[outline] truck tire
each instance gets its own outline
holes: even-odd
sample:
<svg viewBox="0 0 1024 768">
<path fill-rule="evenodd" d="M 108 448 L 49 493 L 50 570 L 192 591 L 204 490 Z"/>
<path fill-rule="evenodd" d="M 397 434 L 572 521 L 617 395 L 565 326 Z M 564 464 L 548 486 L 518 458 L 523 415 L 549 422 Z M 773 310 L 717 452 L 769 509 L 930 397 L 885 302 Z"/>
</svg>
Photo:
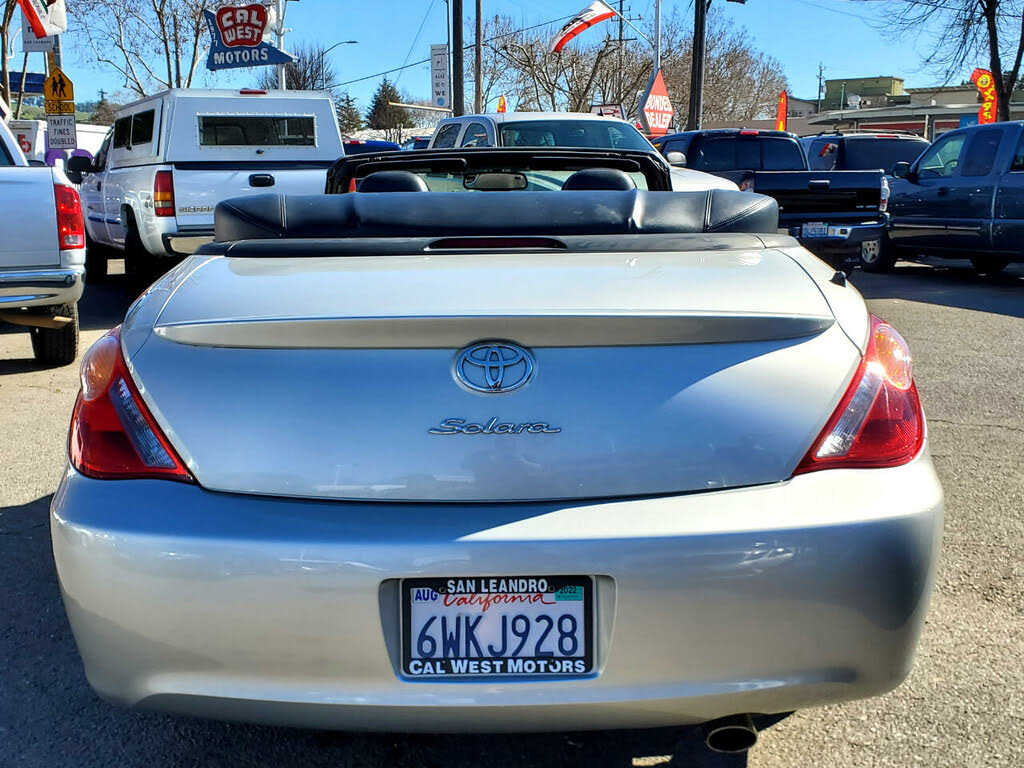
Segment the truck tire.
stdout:
<svg viewBox="0 0 1024 768">
<path fill-rule="evenodd" d="M 85 259 L 86 281 L 93 284 L 103 282 L 108 274 L 108 264 L 110 253 L 107 247 L 94 241 L 87 233 L 86 238 L 86 255 Z"/>
<path fill-rule="evenodd" d="M 971 262 L 975 270 L 982 275 L 994 275 L 999 273 L 1005 269 L 1011 261 L 1007 258 L 993 257 L 972 257 Z"/>
<path fill-rule="evenodd" d="M 124 256 L 125 262 L 125 271 L 133 291 L 141 294 L 153 281 L 156 277 L 158 272 L 155 258 L 145 247 L 138 232 L 134 216 L 130 209 L 126 209 L 124 214 L 125 238 Z"/>
<path fill-rule="evenodd" d="M 35 359 L 41 363 L 55 365 L 67 365 L 73 363 L 77 357 L 79 337 L 79 320 L 77 304 L 67 304 L 48 307 L 50 315 L 72 317 L 71 322 L 60 328 L 31 328 L 30 335 Z"/>
<path fill-rule="evenodd" d="M 883 235 L 879 240 L 862 243 L 859 262 L 862 269 L 867 272 L 882 273 L 891 271 L 897 259 L 887 236 Z"/>
</svg>

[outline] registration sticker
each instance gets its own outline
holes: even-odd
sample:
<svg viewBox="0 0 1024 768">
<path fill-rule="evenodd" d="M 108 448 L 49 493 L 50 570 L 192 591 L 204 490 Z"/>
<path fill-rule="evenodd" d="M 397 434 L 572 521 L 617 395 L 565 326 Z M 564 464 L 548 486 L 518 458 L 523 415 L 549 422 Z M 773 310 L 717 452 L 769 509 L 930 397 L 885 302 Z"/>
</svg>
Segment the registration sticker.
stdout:
<svg viewBox="0 0 1024 768">
<path fill-rule="evenodd" d="M 589 576 L 452 577 L 402 580 L 402 672 L 409 677 L 434 679 L 450 677 L 488 678 L 498 676 L 540 678 L 588 675 L 593 669 L 593 579 Z"/>
</svg>

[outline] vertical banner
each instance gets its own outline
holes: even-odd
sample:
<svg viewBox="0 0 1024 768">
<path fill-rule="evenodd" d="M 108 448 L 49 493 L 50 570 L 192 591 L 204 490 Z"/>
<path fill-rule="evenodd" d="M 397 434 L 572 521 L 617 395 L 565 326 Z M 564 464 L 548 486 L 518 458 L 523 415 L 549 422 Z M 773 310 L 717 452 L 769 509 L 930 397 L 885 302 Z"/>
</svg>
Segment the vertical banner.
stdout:
<svg viewBox="0 0 1024 768">
<path fill-rule="evenodd" d="M 498 100 L 496 112 L 499 113 L 505 113 L 507 110 L 507 104 L 505 95 L 500 95 Z"/>
<path fill-rule="evenodd" d="M 982 97 L 982 103 L 978 113 L 978 124 L 986 124 L 996 122 L 998 99 L 992 74 L 987 70 L 976 68 L 971 75 L 971 80 L 976 86 Z"/>
<path fill-rule="evenodd" d="M 777 112 L 776 129 L 780 131 L 786 131 L 788 119 L 788 95 L 786 90 L 783 90 L 779 96 Z"/>
<path fill-rule="evenodd" d="M 450 95 L 450 82 L 447 45 L 443 44 L 431 45 L 431 65 L 432 99 L 434 106 L 446 108 L 451 106 Z"/>
</svg>

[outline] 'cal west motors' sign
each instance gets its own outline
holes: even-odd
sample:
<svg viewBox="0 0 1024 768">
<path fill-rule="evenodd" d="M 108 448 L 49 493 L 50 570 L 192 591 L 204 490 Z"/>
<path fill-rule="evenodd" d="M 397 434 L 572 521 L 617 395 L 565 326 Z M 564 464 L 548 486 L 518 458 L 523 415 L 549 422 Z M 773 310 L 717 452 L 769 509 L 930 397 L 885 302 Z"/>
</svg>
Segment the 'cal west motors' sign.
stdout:
<svg viewBox="0 0 1024 768">
<path fill-rule="evenodd" d="M 204 14 L 211 36 L 211 45 L 206 67 L 211 70 L 272 65 L 292 62 L 295 58 L 263 40 L 268 21 L 268 10 L 258 3 L 240 6 L 224 6 L 213 12 L 205 9 Z"/>
</svg>

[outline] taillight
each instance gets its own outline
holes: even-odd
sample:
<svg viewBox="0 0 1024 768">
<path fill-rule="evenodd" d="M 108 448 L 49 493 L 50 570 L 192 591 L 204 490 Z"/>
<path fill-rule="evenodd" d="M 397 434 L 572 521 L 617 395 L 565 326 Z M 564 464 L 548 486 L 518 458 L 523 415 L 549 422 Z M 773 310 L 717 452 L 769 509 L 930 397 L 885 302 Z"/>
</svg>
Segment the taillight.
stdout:
<svg viewBox="0 0 1024 768">
<path fill-rule="evenodd" d="M 919 453 L 924 439 L 924 418 L 912 373 L 912 361 L 907 343 L 890 325 L 871 315 L 871 335 L 866 353 L 850 386 L 823 431 L 797 468 L 795 474 L 830 468 L 862 468 L 894 466 L 907 463 Z"/>
<path fill-rule="evenodd" d="M 173 178 L 172 171 L 166 170 L 156 171 L 154 185 L 154 207 L 155 215 L 159 217 L 169 217 L 175 215 L 174 206 L 174 197 Z"/>
<path fill-rule="evenodd" d="M 56 209 L 59 244 L 59 250 L 77 249 L 85 247 L 85 238 L 84 223 L 79 195 L 75 189 L 66 185 L 54 185 L 54 193 Z"/>
<path fill-rule="evenodd" d="M 193 478 L 163 434 L 145 405 L 129 373 L 121 352 L 118 326 L 97 341 L 84 355 L 80 369 L 81 389 L 74 408 L 69 437 L 69 454 L 72 465 L 82 474 L 99 479 L 151 478 L 193 482 Z"/>
<path fill-rule="evenodd" d="M 890 197 L 890 187 L 887 179 L 883 176 L 881 180 L 879 211 L 883 213 L 887 211 L 888 202 Z"/>
</svg>

